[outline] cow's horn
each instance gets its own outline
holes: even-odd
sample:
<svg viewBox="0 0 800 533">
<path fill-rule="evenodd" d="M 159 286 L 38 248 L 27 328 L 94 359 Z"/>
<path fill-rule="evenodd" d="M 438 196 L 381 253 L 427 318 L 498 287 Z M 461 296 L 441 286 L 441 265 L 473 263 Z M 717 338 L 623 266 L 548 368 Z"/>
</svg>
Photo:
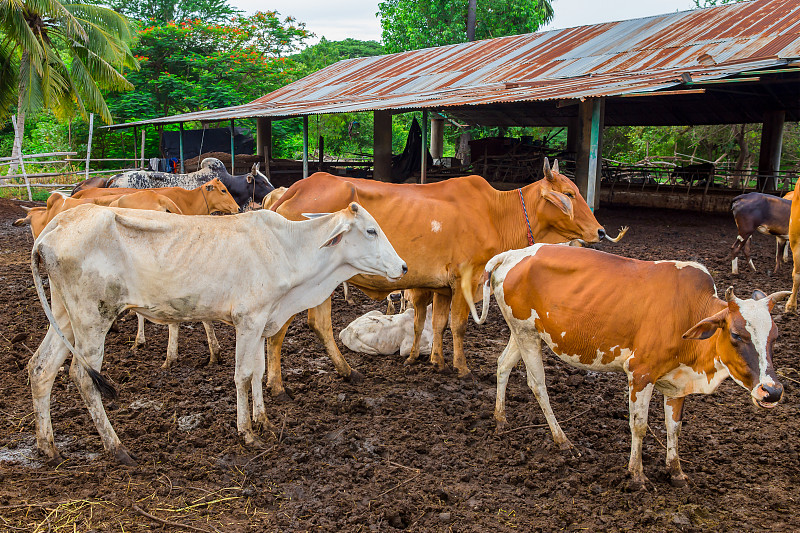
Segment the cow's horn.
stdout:
<svg viewBox="0 0 800 533">
<path fill-rule="evenodd" d="M 787 298 L 791 295 L 791 291 L 777 291 L 767 296 L 766 300 L 771 300 L 776 303 L 781 301 Z"/>
<path fill-rule="evenodd" d="M 726 289 L 725 296 L 725 298 L 727 302 L 732 302 L 736 298 L 734 293 L 734 289 L 732 285 Z"/>
<path fill-rule="evenodd" d="M 543 168 L 545 178 L 549 181 L 554 181 L 554 177 L 551 171 L 549 160 L 546 156 L 544 159 Z"/>
</svg>

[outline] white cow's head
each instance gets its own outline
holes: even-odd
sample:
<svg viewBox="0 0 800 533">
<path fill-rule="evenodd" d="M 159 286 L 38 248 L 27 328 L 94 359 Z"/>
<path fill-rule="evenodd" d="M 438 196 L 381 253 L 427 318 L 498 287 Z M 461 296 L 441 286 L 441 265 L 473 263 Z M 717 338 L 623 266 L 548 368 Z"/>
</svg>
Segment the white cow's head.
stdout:
<svg viewBox="0 0 800 533">
<path fill-rule="evenodd" d="M 334 214 L 335 222 L 331 231 L 322 243 L 320 248 L 330 247 L 335 248 L 343 255 L 343 260 L 363 274 L 367 274 L 383 276 L 392 281 L 400 279 L 408 270 L 406 263 L 400 258 L 376 221 L 363 207 L 355 203 L 351 203 L 348 207 Z M 309 218 L 315 218 L 313 214 L 303 214 Z"/>
</svg>

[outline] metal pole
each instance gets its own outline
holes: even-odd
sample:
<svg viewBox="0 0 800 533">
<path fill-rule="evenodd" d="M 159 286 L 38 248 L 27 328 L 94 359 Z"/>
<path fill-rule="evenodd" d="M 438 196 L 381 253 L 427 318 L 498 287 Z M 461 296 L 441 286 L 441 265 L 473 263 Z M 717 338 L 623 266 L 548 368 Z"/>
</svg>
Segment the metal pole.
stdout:
<svg viewBox="0 0 800 533">
<path fill-rule="evenodd" d="M 29 201 L 32 201 L 32 194 L 29 181 L 24 164 L 23 154 L 22 147 L 22 139 L 20 139 L 19 161 L 21 167 L 24 180 L 26 185 Z M 15 133 L 15 136 L 17 136 L 17 122 L 16 117 L 14 114 L 12 117 L 12 121 Z"/>
<path fill-rule="evenodd" d="M 598 165 L 598 158 L 600 154 L 598 152 L 600 129 L 600 99 L 593 99 L 592 104 L 589 150 L 588 173 L 587 193 L 586 200 L 592 212 L 594 211 L 596 188 L 596 177 Z"/>
<path fill-rule="evenodd" d="M 144 161 L 145 147 L 146 131 L 146 127 L 143 127 L 141 134 L 141 159 L 140 168 L 144 169 L 145 167 Z"/>
<path fill-rule="evenodd" d="M 421 131 L 422 129 L 421 142 L 421 164 L 420 183 L 422 184 L 426 183 L 427 161 L 427 157 L 428 153 L 427 144 L 428 113 L 427 109 L 422 109 L 422 124 Z"/>
<path fill-rule="evenodd" d="M 308 116 L 304 116 L 303 119 L 303 178 L 308 177 L 309 173 L 309 161 L 308 163 L 309 155 L 308 128 Z"/>
<path fill-rule="evenodd" d="M 231 175 L 235 175 L 235 164 L 234 157 L 235 153 L 234 142 L 234 119 L 231 119 L 230 124 L 231 136 L 230 134 L 231 148 Z"/>
<path fill-rule="evenodd" d="M 137 149 L 137 137 L 138 129 L 135 125 L 133 128 L 133 151 L 132 166 L 135 167 L 137 162 L 137 157 L 136 153 Z"/>
<path fill-rule="evenodd" d="M 183 127 L 183 123 L 179 123 L 179 148 L 180 170 L 181 174 L 185 173 L 184 168 L 184 150 Z"/>
<path fill-rule="evenodd" d="M 89 129 L 86 158 L 85 165 L 85 179 L 89 179 L 90 162 L 91 150 L 92 146 L 93 126 L 94 113 L 90 113 Z"/>
</svg>

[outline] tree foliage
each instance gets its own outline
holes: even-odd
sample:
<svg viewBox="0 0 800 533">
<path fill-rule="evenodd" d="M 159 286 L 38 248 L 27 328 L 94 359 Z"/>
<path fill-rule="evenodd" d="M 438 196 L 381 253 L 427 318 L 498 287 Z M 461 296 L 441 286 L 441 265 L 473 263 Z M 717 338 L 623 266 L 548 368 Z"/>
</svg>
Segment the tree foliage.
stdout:
<svg viewBox="0 0 800 533">
<path fill-rule="evenodd" d="M 241 11 L 229 5 L 226 0 L 137 0 L 133 1 L 127 0 L 109 0 L 108 5 L 116 11 L 134 20 L 141 21 L 153 21 L 163 23 L 186 20 L 199 19 L 209 23 L 218 23 L 227 21 Z"/>
<path fill-rule="evenodd" d="M 93 111 L 108 123 L 112 119 L 101 91 L 131 88 L 130 84 L 121 73 L 122 68 L 135 69 L 137 65 L 127 43 L 133 38 L 131 28 L 126 18 L 110 9 L 79 0 L 72 3 L 61 3 L 56 0 L 0 0 L 0 120 L 7 118 L 12 103 L 16 100 L 20 114 L 44 108 L 53 110 L 59 118 L 71 117 L 76 111 L 83 115 Z"/>
<path fill-rule="evenodd" d="M 445 45 L 467 41 L 467 0 L 385 0 L 379 3 L 379 14 L 381 21 L 383 43 L 389 53 Z M 476 18 L 476 39 L 487 39 L 502 36 L 533 32 L 553 18 L 553 11 L 550 0 L 478 0 Z"/>
</svg>

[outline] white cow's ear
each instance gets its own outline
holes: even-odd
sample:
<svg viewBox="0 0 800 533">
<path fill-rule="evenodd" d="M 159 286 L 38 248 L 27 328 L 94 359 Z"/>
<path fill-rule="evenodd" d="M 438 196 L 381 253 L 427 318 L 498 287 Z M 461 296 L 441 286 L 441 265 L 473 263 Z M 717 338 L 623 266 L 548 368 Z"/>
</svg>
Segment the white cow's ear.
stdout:
<svg viewBox="0 0 800 533">
<path fill-rule="evenodd" d="M 564 194 L 554 191 L 548 188 L 542 188 L 542 197 L 547 201 L 553 204 L 557 207 L 573 221 L 574 216 L 572 200 Z"/>
<path fill-rule="evenodd" d="M 729 310 L 726 308 L 712 316 L 702 320 L 683 334 L 681 338 L 685 339 L 702 340 L 710 338 L 722 325 L 725 321 Z"/>
<path fill-rule="evenodd" d="M 314 219 L 328 215 L 329 213 L 302 213 L 302 216 L 306 217 L 308 219 Z"/>
<path fill-rule="evenodd" d="M 330 235 L 320 247 L 321 248 L 337 245 L 342 239 L 343 234 L 350 229 L 351 225 L 349 222 L 345 222 L 340 224 L 332 231 Z"/>
</svg>

